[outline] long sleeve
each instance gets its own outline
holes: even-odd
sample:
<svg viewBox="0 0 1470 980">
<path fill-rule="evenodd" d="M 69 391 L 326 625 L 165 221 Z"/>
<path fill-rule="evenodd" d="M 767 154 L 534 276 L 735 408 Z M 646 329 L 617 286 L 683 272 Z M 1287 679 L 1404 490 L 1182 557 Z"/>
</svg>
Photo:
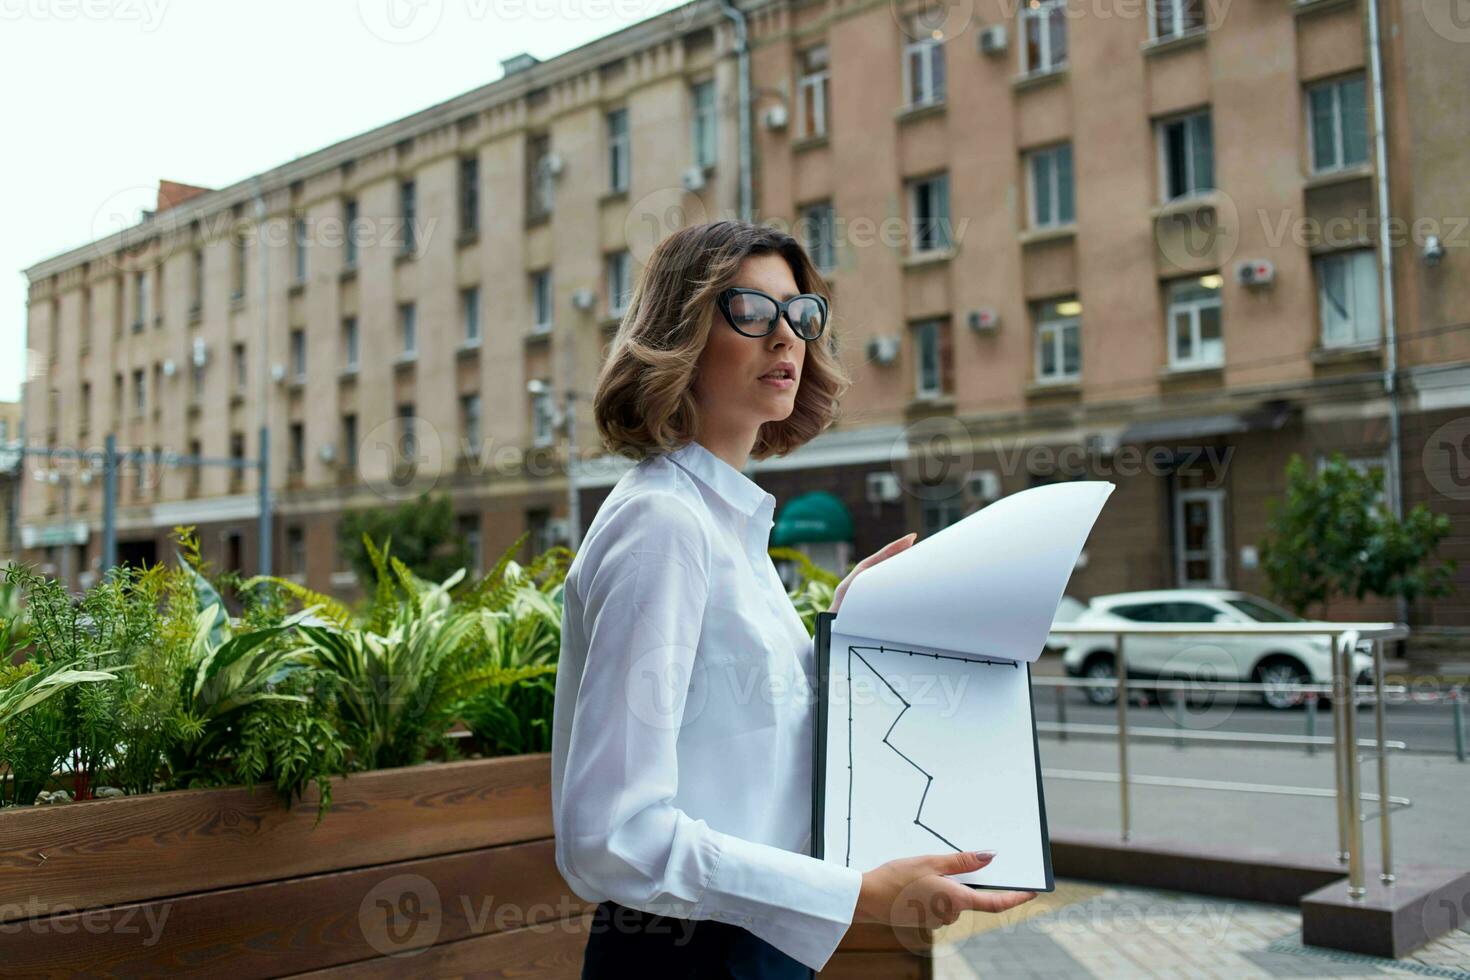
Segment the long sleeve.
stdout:
<svg viewBox="0 0 1470 980">
<path fill-rule="evenodd" d="M 581 627 L 588 643 L 568 744 L 560 804 L 555 813 L 557 865 L 570 882 L 580 881 L 628 907 L 691 919 L 713 919 L 742 926 L 811 968 L 821 970 L 850 926 L 863 875 L 857 870 L 721 832 L 673 805 L 679 781 L 678 738 L 687 709 L 699 708 L 695 657 L 710 588 L 712 536 L 684 501 L 668 492 L 645 492 L 622 503 L 609 519 L 583 570 Z"/>
</svg>

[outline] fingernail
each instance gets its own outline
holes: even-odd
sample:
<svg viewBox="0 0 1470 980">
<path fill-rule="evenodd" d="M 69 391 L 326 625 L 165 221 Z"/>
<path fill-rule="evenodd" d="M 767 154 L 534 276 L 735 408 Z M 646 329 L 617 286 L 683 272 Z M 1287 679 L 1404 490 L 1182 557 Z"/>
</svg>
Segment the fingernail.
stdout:
<svg viewBox="0 0 1470 980">
<path fill-rule="evenodd" d="M 976 851 L 978 852 L 973 852 L 977 860 L 987 860 L 993 858 L 996 852 L 992 851 Z"/>
</svg>

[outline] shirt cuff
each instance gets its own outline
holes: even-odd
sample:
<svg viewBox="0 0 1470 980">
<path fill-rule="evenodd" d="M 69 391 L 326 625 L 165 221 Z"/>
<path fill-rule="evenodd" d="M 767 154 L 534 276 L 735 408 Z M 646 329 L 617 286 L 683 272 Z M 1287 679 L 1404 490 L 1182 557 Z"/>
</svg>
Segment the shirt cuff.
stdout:
<svg viewBox="0 0 1470 980">
<path fill-rule="evenodd" d="M 803 964 L 820 972 L 852 925 L 863 878 L 861 870 L 720 833 L 720 856 L 699 905 L 700 915 L 741 926 Z"/>
</svg>

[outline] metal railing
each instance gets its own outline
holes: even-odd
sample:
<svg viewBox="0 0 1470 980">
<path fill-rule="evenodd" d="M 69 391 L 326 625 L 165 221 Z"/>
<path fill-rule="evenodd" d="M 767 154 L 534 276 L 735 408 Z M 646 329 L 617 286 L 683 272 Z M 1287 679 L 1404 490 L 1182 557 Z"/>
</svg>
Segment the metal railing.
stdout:
<svg viewBox="0 0 1470 980">
<path fill-rule="evenodd" d="M 1118 774 L 1072 770 L 1047 770 L 1044 774 L 1056 778 L 1117 782 L 1119 789 L 1121 836 L 1127 842 L 1131 832 L 1130 786 L 1137 785 L 1336 798 L 1339 861 L 1348 867 L 1349 897 L 1360 901 L 1365 895 L 1362 823 L 1376 816 L 1381 828 L 1381 882 L 1393 883 L 1390 812 L 1412 806 L 1412 800 L 1389 795 L 1388 750 L 1405 748 L 1404 743 L 1387 740 L 1384 712 L 1383 642 L 1408 637 L 1408 626 L 1391 623 L 1138 624 L 1121 627 L 1110 624 L 1058 625 L 1049 632 L 1052 637 L 1104 636 L 1113 638 L 1117 725 Z M 1256 743 L 1262 740 L 1259 734 L 1147 729 L 1130 733 L 1128 721 L 1129 688 L 1158 690 L 1287 691 L 1332 695 L 1334 732 L 1332 737 L 1267 735 L 1272 743 L 1331 744 L 1334 756 L 1335 789 L 1318 788 L 1129 774 L 1129 737 L 1139 737 L 1216 742 Z M 1331 684 L 1272 684 L 1159 679 L 1146 681 L 1127 677 L 1124 637 L 1141 635 L 1201 638 L 1215 636 L 1327 636 L 1333 666 Z M 1360 787 L 1359 748 L 1373 748 L 1377 764 L 1378 794 L 1364 793 Z M 1371 685 L 1358 686 L 1352 660 L 1360 640 L 1369 640 L 1372 650 Z M 1357 705 L 1372 698 L 1376 736 L 1371 740 L 1359 740 L 1357 733 Z M 1065 677 L 1032 677 L 1036 685 L 1098 687 L 1106 681 Z M 1376 813 L 1364 816 L 1361 805 L 1364 800 L 1377 803 Z M 1102 733 L 1105 726 L 1089 726 Z"/>
</svg>

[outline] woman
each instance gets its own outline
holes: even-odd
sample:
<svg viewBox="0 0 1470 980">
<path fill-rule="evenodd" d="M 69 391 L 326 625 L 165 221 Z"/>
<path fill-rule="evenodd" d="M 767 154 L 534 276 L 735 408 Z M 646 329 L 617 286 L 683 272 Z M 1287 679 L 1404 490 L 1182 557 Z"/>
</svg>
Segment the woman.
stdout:
<svg viewBox="0 0 1470 980">
<path fill-rule="evenodd" d="M 788 454 L 830 425 L 849 380 L 832 352 L 825 284 L 795 238 L 737 220 L 680 229 L 659 243 L 648 261 L 598 381 L 593 415 L 606 448 L 638 459 L 602 503 L 568 572 L 554 712 L 552 795 L 558 869 L 577 895 L 597 905 L 581 976 L 808 978 L 825 964 L 853 921 L 935 926 L 954 921 L 962 909 L 1003 910 L 1034 897 L 1032 892 L 979 892 L 945 876 L 983 868 L 991 855 L 966 852 L 902 858 L 866 872 L 810 857 L 814 647 L 767 554 L 775 499 L 742 473 L 746 459 Z M 912 544 L 911 533 L 860 562 L 835 590 L 834 611 L 855 575 Z"/>
</svg>

